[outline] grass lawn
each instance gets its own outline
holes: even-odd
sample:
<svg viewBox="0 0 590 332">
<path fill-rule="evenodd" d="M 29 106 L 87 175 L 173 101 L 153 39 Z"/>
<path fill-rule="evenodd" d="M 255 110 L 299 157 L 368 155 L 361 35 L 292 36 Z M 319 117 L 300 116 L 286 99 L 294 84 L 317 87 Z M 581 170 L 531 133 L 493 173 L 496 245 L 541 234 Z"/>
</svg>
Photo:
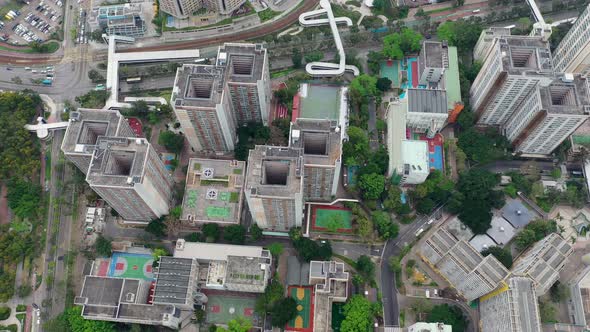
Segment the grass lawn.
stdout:
<svg viewBox="0 0 590 332">
<path fill-rule="evenodd" d="M 28 54 L 36 53 L 40 53 L 35 51 L 31 48 L 27 47 L 16 49 L 9 48 L 3 45 L 0 45 L 0 50 L 7 51 L 9 51 L 21 53 L 30 53 Z M 47 42 L 48 47 L 48 51 L 44 54 L 55 53 L 59 48 L 59 43 L 55 41 L 51 41 Z"/>
<path fill-rule="evenodd" d="M 288 68 L 278 71 L 273 72 L 269 75 L 272 79 L 280 77 L 285 76 L 297 70 L 294 68 Z"/>
<path fill-rule="evenodd" d="M 262 23 L 263 22 L 270 20 L 280 14 L 282 13 L 280 12 L 276 12 L 269 8 L 265 9 L 265 10 L 258 12 L 258 15 Z"/>
</svg>

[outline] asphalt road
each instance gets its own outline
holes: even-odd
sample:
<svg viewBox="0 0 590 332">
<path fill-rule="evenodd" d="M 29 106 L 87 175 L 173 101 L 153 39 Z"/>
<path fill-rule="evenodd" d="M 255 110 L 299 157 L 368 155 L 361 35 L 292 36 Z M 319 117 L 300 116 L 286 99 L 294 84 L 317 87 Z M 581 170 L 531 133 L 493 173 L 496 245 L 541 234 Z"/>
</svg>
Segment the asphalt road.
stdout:
<svg viewBox="0 0 590 332">
<path fill-rule="evenodd" d="M 504 173 L 512 171 L 519 171 L 523 165 L 531 165 L 531 161 L 519 160 L 509 160 L 507 161 L 499 161 L 491 163 L 481 167 L 487 170 L 494 173 Z M 543 173 L 550 172 L 557 166 L 553 162 L 549 161 L 534 161 L 534 165 Z"/>
<path fill-rule="evenodd" d="M 427 222 L 439 213 L 441 208 L 437 208 L 431 215 L 419 217 L 395 239 L 389 240 L 386 244 L 383 254 L 380 267 L 381 271 L 381 288 L 383 296 L 384 326 L 399 326 L 399 305 L 397 297 L 398 292 L 395 282 L 395 275 L 389 267 L 389 258 L 400 254 L 403 247 L 407 244 L 411 243 L 416 237 L 416 233 L 419 229 L 428 227 Z"/>
</svg>

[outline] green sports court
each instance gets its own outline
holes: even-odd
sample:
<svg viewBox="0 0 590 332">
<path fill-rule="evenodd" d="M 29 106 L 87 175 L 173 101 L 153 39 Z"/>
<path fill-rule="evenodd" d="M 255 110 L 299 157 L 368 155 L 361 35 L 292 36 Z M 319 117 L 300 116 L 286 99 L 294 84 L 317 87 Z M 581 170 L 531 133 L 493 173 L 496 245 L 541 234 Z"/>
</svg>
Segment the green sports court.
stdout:
<svg viewBox="0 0 590 332">
<path fill-rule="evenodd" d="M 206 210 L 207 217 L 212 218 L 228 218 L 230 214 L 230 208 L 226 207 L 208 206 Z"/>
<path fill-rule="evenodd" d="M 110 266 L 108 274 L 109 277 L 128 278 L 150 280 L 154 280 L 154 275 L 152 270 L 153 258 L 151 255 L 120 252 L 114 252 L 111 258 Z"/>
<path fill-rule="evenodd" d="M 251 321 L 255 327 L 259 325 L 258 318 L 254 312 L 255 302 L 256 304 L 256 298 L 252 297 L 244 298 L 246 297 L 239 297 L 207 294 L 208 298 L 207 307 L 206 321 L 211 324 L 226 324 L 231 320 L 239 317 L 243 317 Z"/>
<path fill-rule="evenodd" d="M 321 231 L 352 232 L 352 211 L 343 207 L 333 206 L 320 206 L 314 205 L 311 212 L 312 224 L 312 229 L 316 231 Z M 337 223 L 336 227 L 332 226 L 331 223 Z"/>
<path fill-rule="evenodd" d="M 287 293 L 297 302 L 297 316 L 287 324 L 287 329 L 295 331 L 309 332 L 313 332 L 313 315 L 314 311 L 313 292 L 313 288 L 309 286 L 306 287 L 290 286 Z"/>
</svg>

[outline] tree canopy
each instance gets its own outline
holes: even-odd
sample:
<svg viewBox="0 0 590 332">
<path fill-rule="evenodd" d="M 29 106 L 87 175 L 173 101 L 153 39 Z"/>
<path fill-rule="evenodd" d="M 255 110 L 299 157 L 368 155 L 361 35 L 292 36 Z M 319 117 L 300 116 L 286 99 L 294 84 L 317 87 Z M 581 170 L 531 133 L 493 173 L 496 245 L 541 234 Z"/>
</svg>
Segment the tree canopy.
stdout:
<svg viewBox="0 0 590 332">
<path fill-rule="evenodd" d="M 224 233 L 224 239 L 229 242 L 233 244 L 244 244 L 246 236 L 246 230 L 244 226 L 237 224 L 239 225 L 232 225 L 224 228 L 223 235 Z"/>
<path fill-rule="evenodd" d="M 252 327 L 253 326 L 251 321 L 242 317 L 239 317 L 228 322 L 228 327 L 227 329 L 222 327 L 217 327 L 217 332 L 249 332 Z"/>
<path fill-rule="evenodd" d="M 383 50 L 382 52 L 385 57 L 392 59 L 401 60 L 405 54 L 406 55 L 419 52 L 421 47 L 422 35 L 412 29 L 405 28 L 399 33 L 395 33 L 388 35 L 383 38 Z"/>
<path fill-rule="evenodd" d="M 360 188 L 365 199 L 374 200 L 378 199 L 381 195 L 385 189 L 385 176 L 380 174 L 372 173 L 370 174 L 365 174 L 360 176 L 358 183 L 359 188 Z"/>
<path fill-rule="evenodd" d="M 294 247 L 297 251 L 299 255 L 304 261 L 308 262 L 312 260 L 329 260 L 332 255 L 332 250 L 330 242 L 326 240 L 320 242 L 312 240 L 306 237 L 303 237 L 300 228 L 292 228 L 289 233 L 291 239 Z"/>
<path fill-rule="evenodd" d="M 183 148 L 184 144 L 184 136 L 179 134 L 175 134 L 174 132 L 170 131 L 161 131 L 158 140 L 158 144 L 162 145 L 168 150 L 173 153 L 177 154 L 181 152 Z"/>
<path fill-rule="evenodd" d="M 345 318 L 342 322 L 340 329 L 343 332 L 363 332 L 368 331 L 372 328 L 373 322 L 373 307 L 371 303 L 368 299 L 361 295 L 353 295 L 344 306 L 344 314 Z"/>
<path fill-rule="evenodd" d="M 499 261 L 509 270 L 512 266 L 513 262 L 513 258 L 511 253 L 509 249 L 503 248 L 499 246 L 492 246 L 483 250 L 481 253 L 484 256 L 493 255 Z"/>
<path fill-rule="evenodd" d="M 461 53 L 471 52 L 475 46 L 483 29 L 483 25 L 480 18 L 472 18 L 468 19 L 460 19 L 456 21 L 447 21 L 438 26 L 437 35 L 439 39 L 448 41 L 449 45 L 456 46 Z"/>
<path fill-rule="evenodd" d="M 273 305 L 270 311 L 271 319 L 272 326 L 277 327 L 284 327 L 288 322 L 296 317 L 298 312 L 297 308 L 297 304 L 295 300 L 291 297 L 287 297 L 280 300 Z"/>
<path fill-rule="evenodd" d="M 17 216 L 24 219 L 27 218 L 33 218 L 38 217 L 39 211 L 39 207 L 41 200 L 41 186 L 17 177 L 15 177 L 7 182 L 7 198 L 8 204 L 13 213 Z"/>
<path fill-rule="evenodd" d="M 372 218 L 373 224 L 378 233 L 381 238 L 386 239 L 392 239 L 398 236 L 399 230 L 399 225 L 391 220 L 390 216 L 387 212 L 381 211 L 374 211 L 372 214 Z"/>
<path fill-rule="evenodd" d="M 452 326 L 453 331 L 462 332 L 466 330 L 467 326 L 467 322 L 465 317 L 463 313 L 459 307 L 452 305 L 444 304 L 433 306 L 427 316 L 426 321 L 435 323 L 437 322 L 441 322 Z"/>
<path fill-rule="evenodd" d="M 548 235 L 552 233 L 557 232 L 557 223 L 553 220 L 546 220 L 538 219 L 540 220 L 535 220 L 526 225 L 523 230 L 516 235 L 515 239 L 516 245 L 518 249 L 522 250 L 539 241 Z"/>
<path fill-rule="evenodd" d="M 101 235 L 99 235 L 96 241 L 95 245 L 95 249 L 98 255 L 102 256 L 103 257 L 110 257 L 112 253 L 112 242 Z"/>
<path fill-rule="evenodd" d="M 353 102 L 359 104 L 367 102 L 368 98 L 378 96 L 380 93 L 377 87 L 377 78 L 366 74 L 362 74 L 354 78 L 351 82 L 349 86 L 349 93 Z"/>
<path fill-rule="evenodd" d="M 53 320 L 47 322 L 44 327 L 48 332 L 92 332 L 113 332 L 117 331 L 115 324 L 110 322 L 84 319 L 81 314 L 82 307 L 78 306 L 74 306 L 67 309 Z"/>
</svg>

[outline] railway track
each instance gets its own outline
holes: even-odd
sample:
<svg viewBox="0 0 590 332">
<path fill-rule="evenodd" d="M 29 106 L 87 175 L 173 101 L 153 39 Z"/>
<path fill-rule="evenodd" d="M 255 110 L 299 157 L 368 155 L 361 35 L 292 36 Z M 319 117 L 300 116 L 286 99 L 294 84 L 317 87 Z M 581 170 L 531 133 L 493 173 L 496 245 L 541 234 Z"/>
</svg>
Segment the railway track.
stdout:
<svg viewBox="0 0 590 332">
<path fill-rule="evenodd" d="M 284 29 L 298 21 L 299 15 L 314 8 L 318 5 L 319 0 L 304 0 L 304 4 L 294 10 L 282 19 L 269 25 L 251 29 L 238 33 L 183 42 L 171 43 L 169 44 L 123 49 L 117 52 L 133 52 L 156 51 L 197 48 L 229 42 L 241 41 L 260 37 Z M 53 56 L 29 54 L 7 54 L 0 51 L 0 63 L 9 64 L 18 64 L 22 65 L 35 64 L 56 63 L 61 61 L 62 56 Z"/>
</svg>

